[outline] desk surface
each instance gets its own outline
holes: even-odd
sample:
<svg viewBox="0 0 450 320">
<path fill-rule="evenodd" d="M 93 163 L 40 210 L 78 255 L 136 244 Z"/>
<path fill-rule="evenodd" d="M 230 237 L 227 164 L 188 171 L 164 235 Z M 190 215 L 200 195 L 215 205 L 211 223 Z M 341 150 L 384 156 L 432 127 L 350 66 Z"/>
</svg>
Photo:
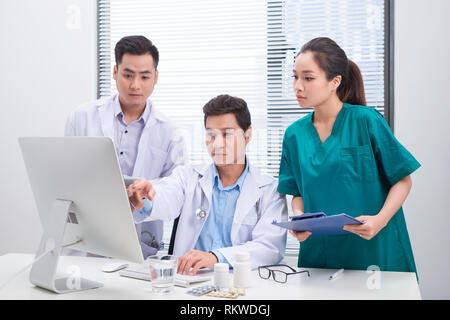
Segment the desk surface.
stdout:
<svg viewBox="0 0 450 320">
<path fill-rule="evenodd" d="M 329 281 L 329 276 L 337 270 L 328 269 L 309 269 L 311 278 L 304 273 L 290 276 L 285 284 L 275 283 L 273 279 L 265 280 L 258 277 L 257 269 L 252 272 L 252 286 L 246 290 L 246 296 L 241 296 L 236 300 L 287 300 L 320 299 L 421 299 L 420 291 L 414 273 L 392 272 L 382 272 L 376 273 L 365 271 L 345 270 L 340 278 Z M 0 288 L 0 299 L 122 299 L 175 299 L 179 300 L 214 299 L 210 297 L 195 297 L 185 293 L 191 288 L 198 286 L 212 283 L 212 281 L 207 282 L 187 288 L 176 287 L 172 293 L 163 295 L 151 293 L 151 286 L 149 282 L 120 276 L 118 272 L 112 273 L 105 273 L 100 270 L 104 263 L 113 261 L 110 259 L 87 257 L 64 256 L 60 258 L 59 270 L 73 270 L 73 266 L 79 268 L 82 277 L 101 282 L 105 285 L 100 288 L 65 294 L 58 294 L 36 287 L 29 282 L 29 268 Z M 31 262 L 35 255 L 30 254 L 7 254 L 0 257 L 0 286 Z M 288 257 L 283 261 L 296 269 L 296 257 Z"/>
</svg>

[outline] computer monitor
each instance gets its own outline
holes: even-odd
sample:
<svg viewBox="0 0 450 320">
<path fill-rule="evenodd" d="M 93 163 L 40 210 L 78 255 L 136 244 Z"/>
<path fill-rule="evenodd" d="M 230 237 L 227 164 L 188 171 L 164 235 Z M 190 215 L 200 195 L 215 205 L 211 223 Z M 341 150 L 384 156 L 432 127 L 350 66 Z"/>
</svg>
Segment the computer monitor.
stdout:
<svg viewBox="0 0 450 320">
<path fill-rule="evenodd" d="M 43 235 L 36 254 L 36 259 L 30 272 L 30 281 L 37 286 L 59 293 L 101 287 L 101 283 L 86 279 L 80 278 L 75 287 L 71 275 L 59 275 L 57 268 L 61 248 L 66 247 L 137 263 L 143 263 L 143 257 L 131 211 L 125 186 L 113 141 L 108 137 L 21 137 L 19 142 L 34 198 L 43 228 Z"/>
</svg>

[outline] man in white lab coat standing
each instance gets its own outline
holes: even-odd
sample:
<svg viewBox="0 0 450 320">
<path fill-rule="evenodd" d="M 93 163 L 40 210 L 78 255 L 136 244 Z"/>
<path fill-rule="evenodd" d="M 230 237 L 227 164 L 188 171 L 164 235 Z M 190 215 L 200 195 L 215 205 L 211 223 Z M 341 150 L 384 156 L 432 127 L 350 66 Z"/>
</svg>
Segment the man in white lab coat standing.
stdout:
<svg viewBox="0 0 450 320">
<path fill-rule="evenodd" d="M 252 131 L 250 115 L 247 105 L 243 99 L 226 95 L 221 95 L 207 102 L 203 109 L 206 134 L 206 145 L 213 163 L 190 166 L 178 166 L 169 177 L 156 181 L 139 180 L 127 188 L 131 204 L 138 209 L 133 211 L 133 216 L 136 223 L 157 219 L 173 219 L 180 217 L 175 237 L 173 254 L 179 257 L 178 272 L 195 274 L 199 268 L 212 268 L 216 262 L 223 262 L 234 266 L 236 252 L 245 251 L 250 254 L 252 267 L 278 263 L 284 256 L 286 241 L 286 231 L 272 224 L 273 220 L 287 220 L 287 208 L 285 196 L 277 192 L 277 179 L 262 173 L 250 163 L 246 153 L 246 147 L 250 140 Z M 144 196 L 153 201 L 146 205 L 141 200 Z"/>
<path fill-rule="evenodd" d="M 142 36 L 128 36 L 123 38 L 116 44 L 115 51 L 116 64 L 113 71 L 113 75 L 117 87 L 118 93 L 106 98 L 83 104 L 73 111 L 66 123 L 65 136 L 110 136 L 114 141 L 121 169 L 124 175 L 149 179 L 153 179 L 168 176 L 177 165 L 184 163 L 184 144 L 174 125 L 170 122 L 168 118 L 156 109 L 149 98 L 158 80 L 158 70 L 159 52 L 150 40 Z M 144 257 L 154 254 L 158 251 L 163 232 L 163 222 L 159 220 L 142 223 L 136 226 Z M 65 250 L 65 254 L 81 254 L 73 250 Z"/>
</svg>

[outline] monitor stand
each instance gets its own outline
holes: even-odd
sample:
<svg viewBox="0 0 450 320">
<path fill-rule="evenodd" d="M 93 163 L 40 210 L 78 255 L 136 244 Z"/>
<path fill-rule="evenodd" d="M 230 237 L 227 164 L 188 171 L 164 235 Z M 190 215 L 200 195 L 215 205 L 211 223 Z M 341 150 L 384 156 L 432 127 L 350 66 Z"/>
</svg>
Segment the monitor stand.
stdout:
<svg viewBox="0 0 450 320">
<path fill-rule="evenodd" d="M 72 201 L 66 200 L 60 200 L 58 199 L 54 201 L 50 212 L 52 219 L 45 219 L 43 227 L 43 234 L 36 255 L 39 259 L 33 263 L 29 278 L 31 283 L 35 285 L 57 293 L 66 293 L 102 287 L 104 284 L 86 279 L 81 277 L 79 268 L 74 267 L 71 274 L 57 274 L 57 268 L 63 241 L 65 229 L 68 222 L 69 214 L 72 205 Z"/>
</svg>

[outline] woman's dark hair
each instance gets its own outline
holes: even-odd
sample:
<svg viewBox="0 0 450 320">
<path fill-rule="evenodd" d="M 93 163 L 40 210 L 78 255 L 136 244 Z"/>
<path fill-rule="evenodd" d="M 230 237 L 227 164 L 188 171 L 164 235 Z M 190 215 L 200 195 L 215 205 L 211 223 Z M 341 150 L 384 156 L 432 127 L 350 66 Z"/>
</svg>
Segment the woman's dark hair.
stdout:
<svg viewBox="0 0 450 320">
<path fill-rule="evenodd" d="M 327 78 L 330 82 L 336 76 L 341 75 L 342 78 L 341 83 L 337 89 L 337 94 L 341 101 L 356 105 L 361 105 L 365 106 L 366 102 L 363 79 L 359 68 L 354 62 L 348 59 L 345 53 L 336 42 L 329 38 L 324 37 L 320 37 L 311 40 L 302 47 L 298 55 L 307 52 L 312 52 L 316 61 L 322 69 L 326 72 Z"/>
<path fill-rule="evenodd" d="M 122 60 L 123 55 L 127 53 L 135 55 L 142 55 L 150 53 L 153 59 L 155 68 L 156 70 L 158 65 L 159 59 L 159 53 L 157 48 L 150 40 L 143 36 L 137 35 L 123 37 L 116 43 L 115 50 L 115 56 L 116 66 L 119 66 Z"/>
<path fill-rule="evenodd" d="M 224 94 L 225 95 L 220 95 L 212 99 L 203 107 L 204 117 L 204 123 L 206 127 L 206 120 L 208 116 L 219 115 L 230 113 L 234 114 L 238 124 L 243 130 L 245 133 L 251 124 L 251 118 L 249 110 L 246 103 L 243 99 L 236 97 L 231 96 Z"/>
</svg>

